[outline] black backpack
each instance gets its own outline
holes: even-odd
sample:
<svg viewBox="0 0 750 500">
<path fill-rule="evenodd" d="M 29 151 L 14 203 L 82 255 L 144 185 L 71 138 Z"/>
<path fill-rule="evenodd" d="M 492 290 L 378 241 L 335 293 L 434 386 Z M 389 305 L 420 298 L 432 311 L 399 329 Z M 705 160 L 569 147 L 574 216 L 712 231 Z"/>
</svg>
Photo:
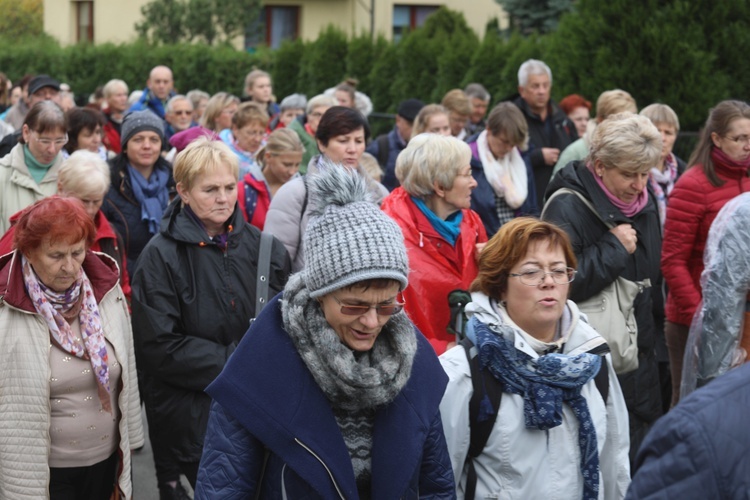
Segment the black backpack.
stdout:
<svg viewBox="0 0 750 500">
<path fill-rule="evenodd" d="M 474 345 L 468 338 L 464 338 L 460 343 L 465 352 L 470 368 L 473 391 L 469 404 L 470 443 L 466 461 L 468 467 L 465 494 L 465 500 L 473 500 L 475 496 L 477 479 L 474 461 L 483 451 L 496 420 L 503 392 L 503 384 L 492 375 L 488 370 L 480 368 L 479 358 L 476 354 L 472 357 L 471 350 Z M 594 380 L 597 388 L 606 404 L 609 391 L 609 377 L 606 358 L 603 358 L 603 362 Z M 486 394 L 492 406 L 493 413 L 483 420 L 479 422 L 480 405 Z M 592 354 L 604 354 L 601 352 L 592 352 Z"/>
</svg>

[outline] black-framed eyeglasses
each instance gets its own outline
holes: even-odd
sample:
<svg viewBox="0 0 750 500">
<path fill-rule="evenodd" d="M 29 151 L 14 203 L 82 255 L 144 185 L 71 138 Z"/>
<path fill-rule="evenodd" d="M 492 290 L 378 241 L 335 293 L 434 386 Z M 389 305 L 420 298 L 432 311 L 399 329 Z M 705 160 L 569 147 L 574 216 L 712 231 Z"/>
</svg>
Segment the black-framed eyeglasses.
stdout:
<svg viewBox="0 0 750 500">
<path fill-rule="evenodd" d="M 570 267 L 563 268 L 557 268 L 550 271 L 546 271 L 539 269 L 530 270 L 520 273 L 510 273 L 509 276 L 514 277 L 519 277 L 521 283 L 528 286 L 537 286 L 543 283 L 547 275 L 551 275 L 553 281 L 557 284 L 563 285 L 573 281 L 577 272 L 576 270 Z"/>
<path fill-rule="evenodd" d="M 369 310 L 374 308 L 378 315 L 389 316 L 402 312 L 405 302 L 401 293 L 397 297 L 397 301 L 389 304 L 367 305 L 351 305 L 342 303 L 339 299 L 334 296 L 331 297 L 339 304 L 341 313 L 350 316 L 361 316 L 369 312 Z"/>
</svg>

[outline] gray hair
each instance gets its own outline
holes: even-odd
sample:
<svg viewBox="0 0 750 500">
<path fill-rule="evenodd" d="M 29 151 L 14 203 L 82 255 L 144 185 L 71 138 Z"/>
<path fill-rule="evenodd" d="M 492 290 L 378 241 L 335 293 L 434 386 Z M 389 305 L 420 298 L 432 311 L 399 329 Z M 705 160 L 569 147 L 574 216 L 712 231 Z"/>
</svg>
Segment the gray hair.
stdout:
<svg viewBox="0 0 750 500">
<path fill-rule="evenodd" d="M 77 197 L 83 197 L 95 193 L 104 196 L 110 187 L 110 170 L 106 162 L 96 153 L 85 150 L 77 150 L 63 163 L 58 172 L 58 183 L 60 192 Z"/>
<path fill-rule="evenodd" d="M 478 83 L 470 83 L 465 87 L 464 91 L 469 98 L 474 98 L 478 99 L 482 101 L 488 101 L 491 99 L 491 95 L 484 86 Z"/>
<path fill-rule="evenodd" d="M 127 94 L 129 90 L 127 84 L 123 80 L 119 79 L 112 79 L 105 84 L 102 90 L 103 96 L 106 100 L 110 97 L 115 93 L 118 88 L 124 88 Z"/>
<path fill-rule="evenodd" d="M 197 89 L 195 89 L 188 92 L 186 96 L 191 102 L 193 105 L 193 109 L 197 108 L 200 103 L 202 99 L 209 100 L 211 96 L 207 92 Z"/>
<path fill-rule="evenodd" d="M 399 154 L 396 162 L 395 173 L 402 186 L 410 195 L 424 199 L 434 194 L 434 185 L 435 181 L 442 189 L 451 189 L 460 169 L 468 165 L 471 159 L 471 151 L 467 143 L 455 138 L 428 133 L 423 133 L 411 138 L 405 149 Z"/>
<path fill-rule="evenodd" d="M 190 99 L 186 96 L 182 94 L 177 94 L 169 99 L 166 105 L 165 109 L 165 113 L 170 113 L 173 111 L 173 107 L 176 102 L 183 100 L 187 102 L 191 105 L 191 108 L 194 108 L 193 104 Z"/>
<path fill-rule="evenodd" d="M 280 106 L 280 110 L 283 111 L 290 109 L 306 109 L 307 103 L 307 97 L 303 94 L 295 93 L 286 97 L 281 101 Z"/>
<path fill-rule="evenodd" d="M 315 108 L 323 106 L 332 107 L 337 105 L 336 99 L 332 96 L 328 96 L 323 94 L 319 94 L 311 99 L 307 103 L 306 110 L 306 114 L 312 113 Z"/>
<path fill-rule="evenodd" d="M 656 125 L 662 123 L 674 127 L 675 131 L 680 131 L 680 126 L 678 117 L 674 110 L 669 105 L 658 103 L 654 103 L 641 110 L 640 115 L 647 117 Z"/>
<path fill-rule="evenodd" d="M 595 164 L 598 160 L 605 169 L 617 168 L 628 173 L 645 173 L 658 164 L 661 158 L 662 146 L 662 140 L 661 135 L 654 125 L 648 118 L 628 112 L 613 115 L 601 122 L 597 127 L 591 140 L 588 162 Z"/>
<path fill-rule="evenodd" d="M 551 86 L 552 83 L 552 74 L 550 68 L 542 61 L 533 59 L 529 59 L 520 66 L 518 73 L 518 85 L 522 87 L 527 87 L 529 77 L 533 75 L 537 75 L 546 74 L 549 78 Z"/>
</svg>

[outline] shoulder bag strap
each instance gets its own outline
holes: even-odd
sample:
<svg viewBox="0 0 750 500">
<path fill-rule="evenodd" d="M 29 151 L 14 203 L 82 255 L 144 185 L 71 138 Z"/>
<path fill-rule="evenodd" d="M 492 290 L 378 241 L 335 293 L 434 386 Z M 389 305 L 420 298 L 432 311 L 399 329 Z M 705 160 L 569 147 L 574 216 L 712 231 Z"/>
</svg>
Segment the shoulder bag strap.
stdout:
<svg viewBox="0 0 750 500">
<path fill-rule="evenodd" d="M 270 268 L 271 255 L 273 242 L 273 236 L 267 232 L 261 232 L 261 236 L 258 263 L 257 272 L 256 298 L 255 315 L 256 319 L 267 302 L 268 297 Z"/>
<path fill-rule="evenodd" d="M 569 188 L 561 188 L 553 193 L 547 201 L 542 212 L 541 217 L 543 219 L 548 207 L 551 200 L 559 195 L 566 194 L 572 194 L 576 196 L 588 207 L 590 211 L 610 229 L 616 226 L 613 222 L 608 222 L 602 218 L 589 199 L 588 199 L 579 192 Z"/>
</svg>

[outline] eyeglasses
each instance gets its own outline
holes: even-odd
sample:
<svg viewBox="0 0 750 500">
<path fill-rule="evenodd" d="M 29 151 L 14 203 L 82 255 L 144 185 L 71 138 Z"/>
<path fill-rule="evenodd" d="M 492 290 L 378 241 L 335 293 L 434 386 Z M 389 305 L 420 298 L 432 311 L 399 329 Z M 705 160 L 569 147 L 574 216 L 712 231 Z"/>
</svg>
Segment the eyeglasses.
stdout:
<svg viewBox="0 0 750 500">
<path fill-rule="evenodd" d="M 46 138 L 41 138 L 37 132 L 32 131 L 31 137 L 38 143 L 47 148 L 53 145 L 56 147 L 63 147 L 68 141 L 68 137 L 67 132 L 63 138 L 52 139 Z"/>
<path fill-rule="evenodd" d="M 323 116 L 323 113 L 319 112 L 313 112 L 309 114 L 309 116 L 315 118 L 319 118 Z"/>
<path fill-rule="evenodd" d="M 361 316 L 368 313 L 370 309 L 375 309 L 378 315 L 389 316 L 396 314 L 402 311 L 405 304 L 404 297 L 400 294 L 396 297 L 402 300 L 388 304 L 370 305 L 352 305 L 344 304 L 334 296 L 331 297 L 341 306 L 340 310 L 342 314 L 350 316 Z"/>
<path fill-rule="evenodd" d="M 729 141 L 733 142 L 736 144 L 740 144 L 745 145 L 750 144 L 750 136 L 746 135 L 739 135 L 741 136 L 733 137 L 726 137 Z"/>
<path fill-rule="evenodd" d="M 192 111 L 186 110 L 176 110 L 171 112 L 172 114 L 180 116 L 185 115 L 192 115 L 193 113 Z"/>
<path fill-rule="evenodd" d="M 541 269 L 529 270 L 522 273 L 512 273 L 508 275 L 511 277 L 519 277 L 522 284 L 529 286 L 537 286 L 543 283 L 547 275 L 551 275 L 554 282 L 561 285 L 569 283 L 573 281 L 577 271 L 569 267 L 564 268 L 560 268 L 549 271 L 545 271 Z"/>
</svg>

